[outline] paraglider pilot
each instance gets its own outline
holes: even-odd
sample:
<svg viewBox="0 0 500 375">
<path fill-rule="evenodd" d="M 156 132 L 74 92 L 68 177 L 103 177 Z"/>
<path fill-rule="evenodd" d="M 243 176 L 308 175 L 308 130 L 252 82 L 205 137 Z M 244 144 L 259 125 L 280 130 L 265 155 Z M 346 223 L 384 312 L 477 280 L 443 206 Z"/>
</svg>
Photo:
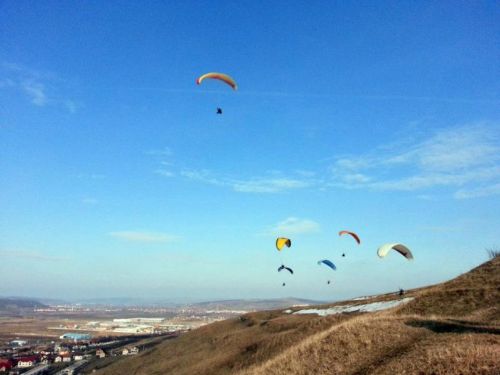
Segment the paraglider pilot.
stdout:
<svg viewBox="0 0 500 375">
<path fill-rule="evenodd" d="M 219 107 L 218 106 L 216 113 L 218 114 L 222 114 L 222 109 Z"/>
</svg>

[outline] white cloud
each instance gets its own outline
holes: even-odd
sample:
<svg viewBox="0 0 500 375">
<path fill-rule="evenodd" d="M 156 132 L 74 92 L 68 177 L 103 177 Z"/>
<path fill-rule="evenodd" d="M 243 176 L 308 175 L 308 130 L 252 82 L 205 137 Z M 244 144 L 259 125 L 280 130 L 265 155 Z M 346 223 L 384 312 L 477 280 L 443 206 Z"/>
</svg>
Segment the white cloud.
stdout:
<svg viewBox="0 0 500 375">
<path fill-rule="evenodd" d="M 224 176 L 205 169 L 185 169 L 177 172 L 170 161 L 163 161 L 155 173 L 167 177 L 181 176 L 193 181 L 231 189 L 237 192 L 269 194 L 309 188 L 316 188 L 322 190 L 333 187 L 348 189 L 367 189 L 377 191 L 420 191 L 419 195 L 420 199 L 429 199 L 429 189 L 440 187 L 457 190 L 454 197 L 462 199 L 496 194 L 496 185 L 500 183 L 500 125 L 493 123 L 479 123 L 436 130 L 425 138 L 425 133 L 420 131 L 398 140 L 386 142 L 374 150 L 353 156 L 345 155 L 336 159 L 329 168 L 330 173 L 328 178 L 322 171 L 296 169 L 289 172 L 277 171 L 266 171 L 263 175 L 245 178 L 232 175 Z M 167 155 L 172 152 L 166 147 L 163 151 L 150 151 L 154 154 Z"/>
<path fill-rule="evenodd" d="M 133 242 L 158 243 L 162 243 L 173 242 L 177 241 L 180 237 L 169 234 L 157 232 L 131 231 L 117 231 L 113 232 L 110 232 L 109 235 L 116 238 L 126 241 Z"/>
<path fill-rule="evenodd" d="M 491 129 L 483 125 L 470 125 L 456 128 L 442 130 L 427 140 L 415 146 L 409 151 L 392 158 L 391 162 L 407 163 L 414 162 L 423 170 L 428 171 L 453 171 L 462 170 L 477 166 L 492 164 L 500 160 L 499 135 Z"/>
<path fill-rule="evenodd" d="M 231 184 L 233 189 L 238 192 L 255 193 L 275 193 L 282 192 L 287 190 L 304 188 L 310 185 L 305 181 L 296 179 L 284 178 L 272 178 L 268 179 L 253 179 L 245 181 L 236 181 Z"/>
<path fill-rule="evenodd" d="M 39 261 L 54 261 L 56 262 L 69 260 L 69 258 L 65 257 L 54 256 L 43 254 L 39 252 L 32 251 L 12 250 L 0 250 L 0 257 L 6 257 L 23 259 L 27 259 Z"/>
<path fill-rule="evenodd" d="M 90 180 L 98 180 L 105 179 L 107 175 L 95 173 L 81 173 L 74 176 L 79 179 Z"/>
<path fill-rule="evenodd" d="M 43 106 L 47 104 L 47 96 L 45 92 L 45 88 L 43 84 L 39 82 L 31 81 L 26 81 L 22 83 L 22 88 L 27 95 L 31 98 L 32 103 L 38 106 Z"/>
<path fill-rule="evenodd" d="M 312 185 L 306 180 L 296 178 L 282 177 L 280 172 L 276 171 L 271 172 L 272 176 L 270 177 L 243 179 L 239 179 L 219 177 L 215 175 L 209 170 L 183 170 L 180 174 L 184 177 L 193 180 L 213 185 L 228 187 L 237 192 L 250 193 L 277 193 L 289 190 L 304 188 Z"/>
<path fill-rule="evenodd" d="M 467 188 L 456 193 L 455 198 L 462 198 L 495 194 L 496 188 L 496 183 L 500 183 L 500 128 L 495 124 L 473 124 L 464 126 L 439 130 L 427 139 L 413 145 L 388 150 L 381 148 L 369 154 L 351 158 L 344 157 L 337 160 L 331 168 L 333 179 L 330 185 L 339 187 L 355 189 L 364 188 L 373 190 L 396 191 L 413 191 L 442 186 Z M 478 189 L 476 185 L 491 182 L 491 187 Z"/>
<path fill-rule="evenodd" d="M 347 184 L 359 184 L 368 183 L 371 179 L 371 178 L 361 173 L 348 173 L 344 175 L 342 175 L 342 181 Z"/>
<path fill-rule="evenodd" d="M 468 199 L 472 198 L 485 197 L 493 195 L 500 195 L 500 183 L 495 183 L 495 184 L 472 189 L 460 189 L 455 193 L 454 197 L 458 199 Z"/>
<path fill-rule="evenodd" d="M 161 149 L 152 149 L 145 152 L 147 155 L 160 156 L 164 157 L 168 156 L 172 156 L 173 152 L 172 151 L 169 147 L 165 147 Z"/>
<path fill-rule="evenodd" d="M 184 170 L 180 172 L 181 176 L 193 180 L 209 184 L 218 185 L 224 185 L 225 183 L 216 177 L 208 170 Z"/>
<path fill-rule="evenodd" d="M 173 172 L 166 169 L 158 169 L 153 172 L 161 176 L 166 177 L 173 177 L 176 175 Z"/>
<path fill-rule="evenodd" d="M 353 158 L 340 158 L 336 160 L 332 169 L 334 170 L 345 170 L 354 171 L 367 168 L 375 162 L 367 157 L 358 156 Z"/>
<path fill-rule="evenodd" d="M 309 170 L 297 169 L 296 171 L 295 169 L 295 173 L 300 176 L 305 177 L 311 178 L 315 176 L 317 172 Z"/>
<path fill-rule="evenodd" d="M 63 93 L 65 91 L 64 81 L 58 78 L 55 74 L 47 72 L 42 72 L 31 69 L 18 64 L 8 63 L 5 62 L 0 65 L 0 74 L 4 75 L 0 80 L 0 88 L 15 90 L 23 93 L 35 106 L 42 107 L 49 105 L 54 105 L 66 109 L 71 113 L 75 113 L 79 106 L 74 100 L 66 98 Z"/>
<path fill-rule="evenodd" d="M 307 234 L 316 233 L 320 231 L 320 227 L 319 223 L 309 219 L 300 219 L 296 217 L 289 217 L 284 220 L 278 223 L 271 228 L 268 232 L 273 235 L 290 236 L 301 234 Z"/>
</svg>

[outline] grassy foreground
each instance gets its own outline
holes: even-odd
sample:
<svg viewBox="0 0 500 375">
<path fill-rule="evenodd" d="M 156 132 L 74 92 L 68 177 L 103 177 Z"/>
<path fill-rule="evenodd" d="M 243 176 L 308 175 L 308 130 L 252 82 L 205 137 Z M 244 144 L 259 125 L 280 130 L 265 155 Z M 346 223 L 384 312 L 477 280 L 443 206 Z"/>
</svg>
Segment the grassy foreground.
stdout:
<svg viewBox="0 0 500 375">
<path fill-rule="evenodd" d="M 283 310 L 250 313 L 243 316 L 202 327 L 179 338 L 160 345 L 135 357 L 122 360 L 102 370 L 98 374 L 116 375 L 121 374 L 236 374 L 240 375 L 293 374 L 500 374 L 500 256 L 470 271 L 446 283 L 409 291 L 404 297 L 414 297 L 411 302 L 392 309 L 378 312 L 341 314 L 326 316 L 285 314 Z M 397 299 L 397 296 L 388 294 L 366 300 L 346 301 L 322 307 L 351 304 L 364 304 L 372 302 Z"/>
</svg>

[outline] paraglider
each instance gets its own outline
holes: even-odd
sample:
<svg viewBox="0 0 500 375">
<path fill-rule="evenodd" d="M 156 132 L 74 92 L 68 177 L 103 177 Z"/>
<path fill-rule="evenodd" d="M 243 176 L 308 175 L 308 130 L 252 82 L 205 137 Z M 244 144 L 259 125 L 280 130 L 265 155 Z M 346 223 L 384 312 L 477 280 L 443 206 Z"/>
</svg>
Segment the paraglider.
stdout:
<svg viewBox="0 0 500 375">
<path fill-rule="evenodd" d="M 324 264 L 333 270 L 336 270 L 336 265 L 335 267 L 334 263 L 327 259 L 323 259 L 318 261 L 317 264 L 320 265 Z M 327 280 L 327 283 L 328 285 L 332 282 L 329 280 Z"/>
<path fill-rule="evenodd" d="M 280 251 L 282 250 L 284 246 L 291 247 L 291 240 L 287 238 L 283 237 L 278 237 L 276 241 L 276 247 L 278 251 Z"/>
<path fill-rule="evenodd" d="M 229 75 L 222 73 L 212 72 L 204 74 L 196 79 L 196 83 L 199 85 L 206 79 L 216 79 L 221 81 L 227 84 L 233 88 L 233 90 L 237 90 L 237 85 L 235 81 Z"/>
<path fill-rule="evenodd" d="M 292 274 L 294 273 L 292 269 L 283 265 L 282 265 L 278 268 L 278 272 L 280 272 L 285 269 L 291 273 Z"/>
<path fill-rule="evenodd" d="M 414 259 L 412 254 L 409 248 L 402 244 L 398 243 L 387 243 L 381 246 L 380 246 L 377 252 L 378 256 L 381 258 L 385 257 L 389 252 L 390 250 L 394 250 L 398 252 L 406 258 L 406 259 L 410 260 Z"/>
<path fill-rule="evenodd" d="M 324 264 L 331 268 L 331 269 L 336 270 L 336 266 L 331 261 L 327 259 L 323 259 L 325 260 L 321 260 L 317 262 L 318 264 L 319 265 Z"/>
<path fill-rule="evenodd" d="M 354 239 L 358 244 L 359 245 L 361 241 L 360 240 L 359 236 L 355 233 L 350 231 L 344 230 L 342 230 L 339 232 L 339 236 L 343 236 L 343 235 L 347 234 L 353 237 Z"/>
<path fill-rule="evenodd" d="M 237 90 L 237 85 L 235 81 L 229 75 L 222 73 L 215 72 L 211 72 L 202 75 L 196 79 L 196 84 L 199 85 L 206 79 L 213 79 L 221 81 L 232 87 L 233 90 Z M 218 107 L 217 108 L 216 114 L 221 115 L 222 115 L 222 108 Z"/>
<path fill-rule="evenodd" d="M 359 236 L 355 233 L 351 231 L 344 230 L 340 230 L 342 231 L 339 231 L 339 236 L 348 235 L 352 237 L 357 243 L 359 246 L 361 242 Z M 342 252 L 342 257 L 344 257 L 346 256 L 345 251 L 343 254 Z"/>
</svg>

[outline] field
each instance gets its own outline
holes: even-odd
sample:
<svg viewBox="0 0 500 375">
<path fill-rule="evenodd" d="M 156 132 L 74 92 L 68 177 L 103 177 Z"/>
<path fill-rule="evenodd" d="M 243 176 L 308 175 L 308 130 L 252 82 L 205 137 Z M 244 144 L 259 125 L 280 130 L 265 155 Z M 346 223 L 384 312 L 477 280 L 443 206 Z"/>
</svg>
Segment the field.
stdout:
<svg viewBox="0 0 500 375">
<path fill-rule="evenodd" d="M 76 331 L 72 328 L 64 328 L 59 326 L 64 326 L 71 327 L 76 325 L 81 326 L 85 325 L 90 319 L 55 317 L 31 316 L 33 317 L 0 317 L 0 341 L 8 341 L 14 338 L 57 338 L 65 332 L 69 332 Z M 77 332 L 85 333 L 89 333 L 93 336 L 120 336 L 121 334 L 108 331 L 93 331 L 77 330 Z"/>
</svg>

